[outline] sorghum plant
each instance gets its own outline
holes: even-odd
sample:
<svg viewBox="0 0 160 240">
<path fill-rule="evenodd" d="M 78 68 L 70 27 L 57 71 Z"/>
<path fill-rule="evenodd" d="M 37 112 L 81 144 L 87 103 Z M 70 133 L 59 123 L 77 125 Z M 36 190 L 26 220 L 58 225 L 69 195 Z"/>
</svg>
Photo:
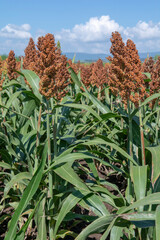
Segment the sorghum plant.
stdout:
<svg viewBox="0 0 160 240">
<path fill-rule="evenodd" d="M 9 80 L 16 79 L 17 75 L 15 72 L 16 66 L 16 61 L 15 54 L 13 50 L 12 49 L 9 53 L 7 60 L 7 73 Z"/>
<path fill-rule="evenodd" d="M 150 88 L 150 92 L 151 94 L 159 92 L 160 86 L 160 57 L 158 57 L 158 58 L 152 69 L 151 76 Z"/>
<path fill-rule="evenodd" d="M 23 60 L 23 65 L 24 69 L 26 69 L 33 70 L 33 66 L 34 66 L 37 60 L 37 52 L 33 38 L 30 38 L 28 45 L 24 51 L 25 52 L 25 56 Z"/>
<path fill-rule="evenodd" d="M 38 38 L 37 49 L 38 47 L 37 56 L 37 61 L 34 67 L 34 71 L 37 73 L 40 78 L 40 87 L 39 92 L 43 95 L 49 100 L 52 96 L 53 97 L 58 100 L 60 100 L 67 92 L 66 87 L 67 87 L 69 83 L 68 78 L 69 80 L 69 74 L 66 66 L 67 62 L 67 58 L 65 56 L 61 55 L 60 49 L 57 48 L 56 45 L 54 37 L 52 34 L 48 34 L 44 37 L 40 37 Z"/>
<path fill-rule="evenodd" d="M 103 62 L 100 58 L 97 62 L 93 63 L 92 67 L 92 71 L 91 69 L 92 73 L 90 79 L 91 84 L 92 86 L 96 86 L 98 88 L 103 88 L 107 83 L 107 68 L 104 67 Z"/>
<path fill-rule="evenodd" d="M 152 73 L 153 71 L 155 61 L 153 61 L 155 60 L 151 57 L 148 58 L 147 57 L 142 65 L 142 67 L 141 71 L 143 72 L 147 72 Z"/>
<path fill-rule="evenodd" d="M 137 107 L 139 104 L 139 100 L 144 98 L 145 93 L 145 89 L 143 81 L 143 77 L 141 71 L 141 62 L 135 45 L 132 40 L 128 39 L 126 45 L 126 47 L 122 39 L 120 34 L 117 32 L 114 33 L 112 33 L 112 37 L 111 39 L 112 45 L 110 51 L 113 56 L 114 57 L 109 57 L 108 60 L 112 62 L 111 63 L 109 71 L 109 76 L 108 85 L 109 85 L 112 92 L 116 95 L 120 95 L 124 103 L 127 105 L 127 103 L 130 99 Z"/>
</svg>

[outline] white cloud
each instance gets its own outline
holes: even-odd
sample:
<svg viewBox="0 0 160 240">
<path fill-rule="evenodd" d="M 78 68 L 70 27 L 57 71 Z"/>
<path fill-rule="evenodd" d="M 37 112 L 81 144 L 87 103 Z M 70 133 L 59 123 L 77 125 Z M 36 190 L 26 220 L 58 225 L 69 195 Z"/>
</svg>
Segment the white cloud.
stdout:
<svg viewBox="0 0 160 240">
<path fill-rule="evenodd" d="M 138 52 L 160 52 L 160 38 L 158 39 L 148 39 L 144 41 L 137 40 L 135 41 L 137 49 L 140 51 Z"/>
<path fill-rule="evenodd" d="M 9 38 L 24 39 L 29 38 L 31 37 L 31 33 L 29 32 L 30 28 L 30 25 L 28 24 L 24 24 L 20 26 L 15 25 L 11 24 L 6 25 L 4 28 L 3 27 L 0 31 L 0 37 Z"/>
<path fill-rule="evenodd" d="M 1 29 L 0 30 L 0 54 L 8 54 L 10 50 L 14 50 L 17 56 L 18 55 L 22 55 L 24 54 L 24 50 L 26 47 L 28 43 L 30 37 L 32 37 L 31 33 L 30 32 L 31 26 L 28 24 L 24 24 L 20 26 L 19 26 L 12 24 L 7 24 L 6 26 Z"/>
<path fill-rule="evenodd" d="M 76 41 L 87 42 L 104 41 L 105 38 L 110 37 L 111 33 L 114 31 L 122 31 L 123 29 L 123 27 L 121 26 L 113 20 L 112 21 L 108 15 L 106 16 L 102 16 L 99 18 L 97 17 L 93 17 L 89 19 L 89 21 L 84 24 L 75 25 L 72 30 L 68 29 L 64 29 L 59 33 L 55 35 L 56 39 L 61 40 L 67 37 L 67 41 Z"/>
<path fill-rule="evenodd" d="M 147 22 L 143 21 L 139 21 L 135 26 L 131 27 L 124 27 L 120 25 L 114 20 L 113 20 L 108 16 L 94 17 L 90 18 L 89 21 L 83 24 L 76 25 L 71 29 L 63 29 L 55 35 L 56 40 L 60 40 L 62 47 L 63 51 L 83 52 L 98 53 L 96 52 L 103 53 L 109 53 L 109 49 L 111 45 L 109 39 L 112 33 L 116 31 L 120 32 L 125 43 L 128 38 L 133 40 L 138 48 L 139 52 L 160 51 L 160 22 L 155 24 L 151 21 Z"/>
<path fill-rule="evenodd" d="M 155 24 L 151 21 L 147 23 L 148 22 L 140 21 L 135 25 L 137 26 L 130 28 L 132 27 L 128 27 L 124 30 L 124 34 L 129 37 L 133 38 L 142 39 L 149 39 L 160 38 L 160 22 L 156 24 Z"/>
<path fill-rule="evenodd" d="M 63 52 L 77 52 L 100 53 L 104 53 L 108 55 L 111 44 L 110 39 L 112 32 L 118 31 L 122 36 L 124 43 L 129 38 L 133 40 L 136 45 L 139 52 L 155 52 L 160 51 L 160 22 L 154 23 L 151 21 L 147 22 L 143 21 L 139 21 L 135 26 L 131 27 L 125 27 L 121 25 L 114 20 L 110 18 L 107 14 L 106 16 L 97 17 L 93 17 L 89 19 L 86 23 L 80 24 L 76 24 L 73 28 L 69 29 L 63 29 L 57 33 L 53 32 L 55 36 L 56 41 L 60 40 L 61 46 Z M 29 24 L 24 24 L 20 26 L 15 25 L 11 24 L 8 24 L 0 30 L 0 54 L 4 53 L 8 53 L 11 49 L 15 50 L 15 53 L 20 55 L 24 54 L 24 50 L 28 43 L 29 39 L 31 35 L 30 31 L 31 27 Z M 42 29 L 38 29 L 34 34 L 34 39 L 36 43 L 38 38 L 38 37 L 46 34 L 46 31 Z"/>
</svg>

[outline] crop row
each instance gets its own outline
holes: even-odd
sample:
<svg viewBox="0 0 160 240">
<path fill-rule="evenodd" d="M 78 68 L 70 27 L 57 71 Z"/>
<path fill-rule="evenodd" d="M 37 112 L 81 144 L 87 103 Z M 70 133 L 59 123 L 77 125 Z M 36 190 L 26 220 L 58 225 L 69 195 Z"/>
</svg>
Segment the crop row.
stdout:
<svg viewBox="0 0 160 240">
<path fill-rule="evenodd" d="M 160 136 L 159 126 L 160 122 L 159 92 L 160 72 L 160 57 L 156 60 L 147 57 L 143 64 L 140 60 L 134 41 L 128 39 L 125 45 L 119 32 L 113 32 L 111 39 L 111 51 L 112 57 L 108 58 L 109 62 L 104 64 L 100 59 L 96 62 L 88 65 L 79 63 L 67 59 L 61 52 L 60 46 L 55 43 L 54 35 L 50 34 L 39 38 L 36 46 L 32 38 L 25 50 L 25 55 L 18 62 L 15 57 L 14 51 L 10 51 L 7 59 L 0 62 L 0 169 L 0 220 L 1 228 L 0 232 L 2 239 L 9 240 L 37 239 L 41 240 L 54 239 L 72 239 L 81 240 L 97 238 L 102 240 L 109 239 L 113 240 L 128 239 L 160 239 L 160 177 L 159 160 L 160 148 L 159 142 Z"/>
</svg>

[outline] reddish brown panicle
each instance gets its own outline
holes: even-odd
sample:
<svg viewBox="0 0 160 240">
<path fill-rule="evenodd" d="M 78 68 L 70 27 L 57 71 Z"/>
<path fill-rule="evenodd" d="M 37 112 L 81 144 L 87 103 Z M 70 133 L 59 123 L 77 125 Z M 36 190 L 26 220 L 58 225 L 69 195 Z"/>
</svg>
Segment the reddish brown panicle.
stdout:
<svg viewBox="0 0 160 240">
<path fill-rule="evenodd" d="M 153 67 L 153 69 L 151 73 L 151 80 L 152 80 L 149 84 L 150 88 L 150 92 L 151 94 L 159 92 L 160 88 L 160 58 L 159 56 L 156 62 Z"/>
<path fill-rule="evenodd" d="M 28 44 L 28 45 L 24 51 L 25 52 L 25 56 L 23 60 L 23 65 L 24 69 L 34 70 L 33 69 L 33 68 L 37 60 L 37 52 L 34 41 L 31 37 Z"/>
<path fill-rule="evenodd" d="M 7 60 L 7 73 L 9 80 L 15 79 L 17 78 L 17 74 L 15 73 L 16 65 L 16 61 L 15 54 L 13 50 L 12 49 L 9 53 Z"/>
<path fill-rule="evenodd" d="M 92 69 L 92 74 L 90 78 L 90 81 L 92 86 L 96 86 L 98 88 L 103 88 L 107 83 L 107 68 L 104 67 L 103 62 L 100 58 L 98 61 L 93 64 Z"/>
<path fill-rule="evenodd" d="M 109 79 L 108 84 L 110 87 L 113 94 L 117 95 L 119 94 L 123 100 L 124 104 L 127 104 L 127 101 L 130 100 L 134 103 L 136 107 L 138 106 L 139 102 L 139 100 L 143 100 L 145 95 L 145 89 L 144 85 L 143 76 L 141 72 L 141 62 L 139 57 L 138 52 L 134 43 L 132 40 L 128 39 L 126 45 L 124 44 L 120 34 L 117 32 L 113 33 L 112 32 L 112 37 L 111 39 L 112 45 L 110 50 L 113 56 L 108 58 L 111 62 L 109 71 Z"/>
<path fill-rule="evenodd" d="M 65 56 L 61 55 L 61 51 L 56 46 L 55 40 L 53 35 L 52 34 L 48 34 L 44 37 L 40 37 L 38 38 L 37 49 L 38 47 L 37 56 L 38 56 L 36 66 L 35 64 L 34 70 L 38 75 L 40 78 L 40 84 L 39 82 L 40 87 L 39 92 L 43 95 L 48 99 L 52 97 L 59 100 L 67 93 L 66 87 L 67 87 L 69 83 L 68 78 L 69 80 L 69 74 L 66 64 L 67 66 L 67 59 Z"/>
</svg>

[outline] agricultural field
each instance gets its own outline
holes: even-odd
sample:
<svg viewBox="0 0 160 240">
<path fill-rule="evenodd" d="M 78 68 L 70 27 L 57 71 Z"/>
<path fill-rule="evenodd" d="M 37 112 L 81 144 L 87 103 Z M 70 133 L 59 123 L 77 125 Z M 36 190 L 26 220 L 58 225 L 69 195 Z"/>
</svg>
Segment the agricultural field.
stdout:
<svg viewBox="0 0 160 240">
<path fill-rule="evenodd" d="M 36 46 L 32 38 L 25 50 L 25 55 L 18 60 L 15 58 L 15 54 L 12 49 L 7 58 L 0 58 L 0 211 L 0 239 L 11 240 L 22 240 L 26 239 L 49 240 L 63 239 L 90 240 L 122 240 L 160 240 L 160 234 L 160 134 L 160 108 L 159 104 L 160 94 L 160 56 L 155 59 L 150 57 L 141 62 L 134 42 L 129 39 L 125 44 L 119 32 L 112 32 L 110 55 L 106 64 L 100 59 L 96 62 L 89 64 L 74 63 L 74 59 L 69 61 L 61 52 L 60 46 L 56 44 L 52 33 L 39 38 Z"/>
</svg>

